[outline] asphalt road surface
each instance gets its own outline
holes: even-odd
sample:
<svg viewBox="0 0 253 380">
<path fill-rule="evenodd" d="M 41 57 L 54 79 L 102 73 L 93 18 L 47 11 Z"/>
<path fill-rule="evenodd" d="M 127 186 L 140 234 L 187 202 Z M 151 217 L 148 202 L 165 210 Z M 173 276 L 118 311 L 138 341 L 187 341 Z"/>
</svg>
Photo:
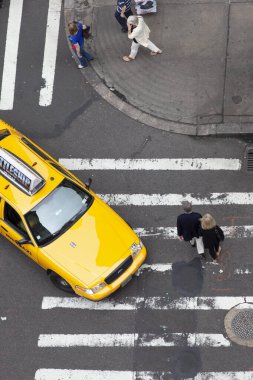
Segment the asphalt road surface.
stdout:
<svg viewBox="0 0 253 380">
<path fill-rule="evenodd" d="M 25 0 L 21 16 L 12 107 L 0 110 L 0 117 L 25 134 L 70 168 L 83 180 L 93 178 L 93 189 L 105 199 L 142 237 L 148 251 L 147 263 L 129 284 L 103 302 L 93 303 L 77 297 L 70 297 L 52 286 L 43 270 L 37 266 L 8 242 L 0 237 L 0 380 L 45 380 L 188 379 L 247 380 L 253 378 L 253 350 L 233 343 L 227 338 L 224 326 L 224 317 L 230 308 L 246 301 L 253 303 L 252 282 L 253 265 L 252 252 L 253 227 L 252 174 L 246 170 L 244 159 L 245 151 L 252 138 L 198 138 L 174 135 L 136 123 L 103 101 L 86 82 L 71 56 L 67 45 L 62 16 L 60 20 L 55 70 L 50 105 L 40 105 L 41 88 L 45 85 L 42 74 L 49 2 Z M 175 238 L 175 224 L 177 215 L 181 212 L 180 202 L 183 197 L 192 198 L 195 210 L 201 213 L 212 212 L 220 226 L 224 226 L 227 234 L 220 263 L 213 263 L 209 257 L 205 262 L 200 260 L 195 250 Z M 9 17 L 10 2 L 4 0 L 4 8 L 0 10 L 0 84 L 6 80 L 5 75 L 13 75 L 13 61 L 4 65 L 5 60 L 8 23 L 12 22 Z M 3 85 L 0 104 L 4 104 Z M 159 159 L 178 159 L 177 163 Z M 200 159 L 207 159 L 208 168 Z M 112 250 L 117 249 L 112 241 Z M 11 3 L 17 6 L 18 1 Z"/>
</svg>

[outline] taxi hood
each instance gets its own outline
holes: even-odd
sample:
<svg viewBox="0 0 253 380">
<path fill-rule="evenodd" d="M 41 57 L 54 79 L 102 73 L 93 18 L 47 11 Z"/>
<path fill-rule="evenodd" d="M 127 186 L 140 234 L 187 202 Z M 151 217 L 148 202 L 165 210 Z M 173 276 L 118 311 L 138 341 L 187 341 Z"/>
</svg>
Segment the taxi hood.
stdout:
<svg viewBox="0 0 253 380">
<path fill-rule="evenodd" d="M 111 272 L 126 258 L 130 255 L 130 247 L 136 239 L 136 235 L 132 229 L 109 207 L 99 199 L 95 198 L 92 205 L 84 215 L 68 230 L 57 239 L 43 249 L 58 265 L 69 272 L 76 277 L 87 286 L 101 277 L 105 277 Z"/>
</svg>

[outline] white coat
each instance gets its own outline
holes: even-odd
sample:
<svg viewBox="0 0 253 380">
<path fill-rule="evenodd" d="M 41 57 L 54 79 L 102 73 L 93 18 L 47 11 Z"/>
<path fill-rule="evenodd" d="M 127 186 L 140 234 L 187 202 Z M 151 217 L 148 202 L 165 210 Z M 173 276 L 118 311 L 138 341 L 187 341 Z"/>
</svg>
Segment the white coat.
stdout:
<svg viewBox="0 0 253 380">
<path fill-rule="evenodd" d="M 149 40 L 150 29 L 144 21 L 143 17 L 142 16 L 138 16 L 138 24 L 128 36 L 129 39 L 133 39 L 135 38 L 137 42 L 141 45 L 145 47 L 147 47 Z"/>
</svg>

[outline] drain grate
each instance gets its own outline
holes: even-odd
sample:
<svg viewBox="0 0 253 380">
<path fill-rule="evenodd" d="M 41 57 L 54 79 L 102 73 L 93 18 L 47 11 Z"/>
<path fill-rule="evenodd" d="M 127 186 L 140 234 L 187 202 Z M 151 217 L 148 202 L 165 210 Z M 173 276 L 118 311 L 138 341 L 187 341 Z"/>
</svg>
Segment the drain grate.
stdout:
<svg viewBox="0 0 253 380">
<path fill-rule="evenodd" d="M 249 339 L 253 339 L 253 310 L 241 310 L 233 319 L 231 325 L 233 331 L 235 335 L 242 339 L 248 340 Z"/>
<path fill-rule="evenodd" d="M 247 171 L 252 171 L 253 173 L 253 147 L 252 149 L 248 149 L 247 152 Z"/>
<path fill-rule="evenodd" d="M 226 332 L 228 337 L 231 341 L 244 346 L 249 347 L 253 347 L 253 304 L 245 302 L 234 307 L 226 314 L 224 322 Z"/>
</svg>

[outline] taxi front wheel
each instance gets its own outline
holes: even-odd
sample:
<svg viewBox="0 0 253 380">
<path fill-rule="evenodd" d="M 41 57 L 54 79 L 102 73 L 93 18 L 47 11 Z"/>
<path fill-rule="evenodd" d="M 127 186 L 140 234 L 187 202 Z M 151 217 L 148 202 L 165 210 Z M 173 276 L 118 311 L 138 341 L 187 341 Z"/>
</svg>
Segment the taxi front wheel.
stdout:
<svg viewBox="0 0 253 380">
<path fill-rule="evenodd" d="M 73 289 L 72 288 L 68 282 L 60 276 L 55 273 L 56 272 L 51 272 L 49 276 L 53 284 L 58 288 L 66 292 L 70 293 L 74 293 Z"/>
</svg>

